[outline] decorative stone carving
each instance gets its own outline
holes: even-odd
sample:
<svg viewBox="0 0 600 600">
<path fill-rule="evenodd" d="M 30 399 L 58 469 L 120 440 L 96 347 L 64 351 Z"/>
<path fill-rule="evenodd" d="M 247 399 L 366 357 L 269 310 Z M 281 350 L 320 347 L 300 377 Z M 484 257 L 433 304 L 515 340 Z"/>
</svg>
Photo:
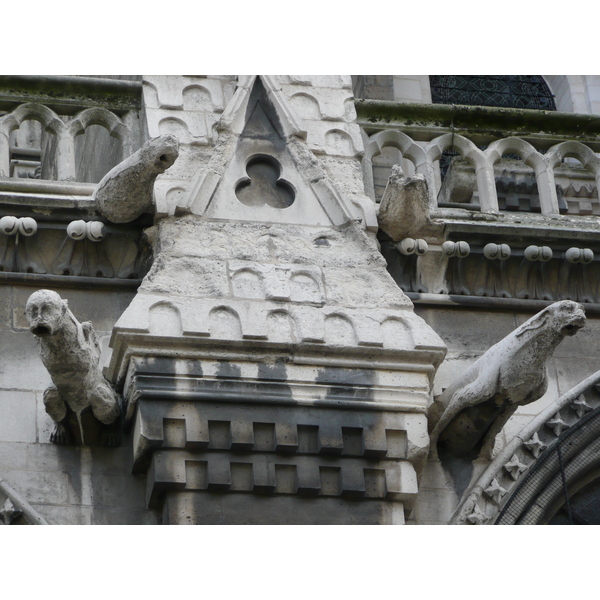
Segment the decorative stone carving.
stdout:
<svg viewBox="0 0 600 600">
<path fill-rule="evenodd" d="M 511 254 L 511 248 L 506 244 L 501 244 L 489 243 L 483 248 L 483 253 L 486 258 L 490 260 L 498 260 L 502 261 L 508 259 Z"/>
<path fill-rule="evenodd" d="M 584 414 L 593 409 L 587 402 L 584 395 L 582 394 L 573 401 L 571 406 L 575 411 L 578 418 L 581 418 Z"/>
<path fill-rule="evenodd" d="M 553 257 L 553 252 L 551 248 L 547 246 L 541 246 L 530 245 L 525 249 L 524 254 L 525 258 L 529 261 L 535 261 L 546 262 Z"/>
<path fill-rule="evenodd" d="M 460 241 L 456 242 L 448 240 L 442 244 L 442 251 L 446 256 L 451 257 L 464 258 L 470 254 L 470 245 L 465 241 Z"/>
<path fill-rule="evenodd" d="M 102 374 L 99 367 L 100 347 L 91 322 L 79 323 L 68 307 L 67 302 L 52 290 L 40 290 L 31 294 L 26 306 L 26 315 L 30 325 L 30 331 L 39 339 L 42 359 L 54 383 L 43 392 L 46 411 L 56 423 L 55 429 L 51 436 L 51 442 L 58 444 L 79 443 L 83 444 L 115 446 L 120 444 L 120 408 L 117 396 Z"/>
<path fill-rule="evenodd" d="M 465 518 L 469 524 L 481 525 L 485 524 L 489 521 L 489 517 L 476 506 L 475 505 L 473 512 Z"/>
<path fill-rule="evenodd" d="M 172 166 L 179 154 L 179 143 L 176 137 L 172 135 L 162 135 L 147 142 L 138 151 L 109 171 L 99 183 L 94 195 L 99 212 L 113 223 L 126 223 L 134 220 L 152 207 L 153 199 L 153 187 L 157 176 Z"/>
<path fill-rule="evenodd" d="M 419 255 L 424 255 L 428 250 L 428 245 L 426 241 L 422 239 L 405 238 L 397 245 L 398 251 L 405 255 L 410 255 L 414 254 Z"/>
<path fill-rule="evenodd" d="M 483 448 L 482 455 L 490 452 L 495 437 L 518 407 L 535 401 L 546 392 L 548 378 L 545 364 L 565 335 L 573 336 L 585 323 L 585 315 L 582 306 L 572 301 L 562 301 L 551 305 L 530 319 L 490 349 L 474 363 L 438 397 L 429 412 L 432 450 L 435 455 L 438 441 L 451 453 L 457 456 L 473 458 L 476 453 Z"/>
<path fill-rule="evenodd" d="M 521 474 L 523 472 L 527 469 L 527 465 L 521 462 L 518 456 L 515 453 L 511 458 L 509 462 L 504 465 L 504 469 L 509 473 L 513 480 L 517 480 Z"/>
<path fill-rule="evenodd" d="M 538 458 L 542 451 L 546 449 L 547 445 L 542 442 L 539 437 L 538 432 L 535 432 L 529 441 L 524 442 L 524 445 L 534 457 L 534 458 Z"/>
<path fill-rule="evenodd" d="M 442 224 L 434 221 L 430 218 L 430 209 L 427 182 L 423 176 L 405 177 L 399 165 L 395 165 L 392 169 L 381 203 L 378 218 L 381 229 L 396 241 L 409 237 L 413 238 L 440 235 L 443 230 Z"/>
<path fill-rule="evenodd" d="M 489 496 L 497 505 L 505 494 L 506 494 L 507 490 L 501 486 L 496 478 L 494 478 L 491 483 L 489 487 L 484 490 L 484 493 Z"/>
<path fill-rule="evenodd" d="M 103 223 L 99 221 L 94 221 L 86 222 L 82 220 L 78 220 L 70 223 L 67 227 L 67 236 L 76 241 L 87 239 L 93 242 L 98 242 L 105 238 L 105 227 Z"/>
<path fill-rule="evenodd" d="M 565 428 L 566 429 L 569 425 L 563 420 L 559 410 L 552 419 L 548 420 L 546 424 L 549 428 L 553 430 L 555 436 L 559 437 Z"/>
<path fill-rule="evenodd" d="M 16 520 L 22 515 L 22 511 L 16 508 L 10 498 L 7 498 L 4 504 L 2 509 L 0 511 L 0 515 L 5 525 L 9 525 Z"/>
<path fill-rule="evenodd" d="M 19 234 L 28 237 L 34 235 L 37 231 L 37 223 L 34 219 L 29 217 L 17 218 L 13 216 L 5 216 L 0 219 L 0 232 L 6 235 L 15 235 Z"/>
<path fill-rule="evenodd" d="M 590 264 L 594 259 L 594 254 L 592 250 L 588 248 L 581 249 L 579 248 L 573 247 L 568 249 L 565 253 L 565 257 L 568 262 L 573 263 Z"/>
</svg>

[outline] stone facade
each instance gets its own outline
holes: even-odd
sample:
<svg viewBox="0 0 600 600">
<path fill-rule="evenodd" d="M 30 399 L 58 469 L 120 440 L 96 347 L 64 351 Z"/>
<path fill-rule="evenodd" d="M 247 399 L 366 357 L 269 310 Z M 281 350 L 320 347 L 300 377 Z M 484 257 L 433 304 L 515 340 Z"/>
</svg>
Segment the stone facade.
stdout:
<svg viewBox="0 0 600 600">
<path fill-rule="evenodd" d="M 0 337 L 0 502 L 4 523 L 151 524 L 366 524 L 493 523 L 497 518 L 543 522 L 558 518 L 564 498 L 552 488 L 559 466 L 553 450 L 567 434 L 580 445 L 565 455 L 567 479 L 574 495 L 585 493 L 595 464 L 588 432 L 595 426 L 598 293 L 600 226 L 596 219 L 600 176 L 598 83 L 594 77 L 546 77 L 560 113 L 432 105 L 428 76 L 145 76 L 137 79 L 0 77 Z M 491 442 L 489 456 L 438 456 L 430 438 L 436 401 L 480 357 L 541 310 L 560 300 L 584 305 L 586 326 L 545 356 L 547 391 L 520 406 Z M 45 368 L 24 311 L 29 297 L 39 289 L 55 290 L 67 302 L 80 338 L 99 340 L 98 376 L 117 398 L 119 412 L 102 421 L 119 429 L 117 448 L 86 443 L 84 430 L 66 445 L 51 443 L 53 423 L 43 396 L 54 377 Z M 538 516 L 513 507 L 535 496 L 549 508 Z M 449 150 L 460 154 L 446 173 L 439 166 Z M 464 423 L 451 421 L 460 439 Z"/>
</svg>

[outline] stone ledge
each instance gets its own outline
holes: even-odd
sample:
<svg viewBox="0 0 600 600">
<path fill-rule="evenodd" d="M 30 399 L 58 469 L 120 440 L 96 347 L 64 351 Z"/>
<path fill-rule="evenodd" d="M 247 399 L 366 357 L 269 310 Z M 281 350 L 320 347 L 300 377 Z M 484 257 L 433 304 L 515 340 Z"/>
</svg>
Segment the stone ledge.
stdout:
<svg viewBox="0 0 600 600">
<path fill-rule="evenodd" d="M 530 136 L 548 140 L 547 144 L 551 145 L 558 140 L 577 140 L 587 143 L 595 151 L 600 150 L 600 117 L 595 115 L 524 109 L 435 104 L 403 103 L 375 100 L 359 100 L 355 103 L 359 122 L 363 127 L 374 131 L 384 128 L 395 128 L 400 127 L 405 131 L 426 131 L 438 135 L 446 132 L 452 128 L 458 134 L 472 136 L 474 131 L 478 136 L 496 138 L 514 136 Z"/>
<path fill-rule="evenodd" d="M 141 106 L 142 82 L 140 81 L 79 76 L 42 76 L 30 75 L 20 76 L 12 75 L 0 77 L 0 108 L 11 109 L 17 105 L 26 102 L 38 102 L 44 104 L 53 109 L 59 108 L 65 114 L 73 113 L 83 108 L 94 107 L 98 106 L 116 111 L 138 110 Z"/>
</svg>

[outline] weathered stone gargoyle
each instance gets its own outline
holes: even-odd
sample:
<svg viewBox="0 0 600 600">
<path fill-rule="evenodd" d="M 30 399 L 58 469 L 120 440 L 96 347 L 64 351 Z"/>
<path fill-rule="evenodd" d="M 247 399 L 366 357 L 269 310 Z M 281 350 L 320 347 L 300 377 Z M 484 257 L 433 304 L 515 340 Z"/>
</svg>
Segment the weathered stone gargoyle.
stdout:
<svg viewBox="0 0 600 600">
<path fill-rule="evenodd" d="M 76 444 L 118 446 L 121 441 L 120 407 L 118 397 L 102 374 L 99 367 L 100 347 L 91 322 L 79 323 L 64 300 L 54 291 L 38 290 L 29 297 L 26 307 L 26 314 L 32 333 L 39 339 L 42 359 L 54 383 L 45 390 L 43 399 L 46 411 L 57 424 L 50 438 L 54 444 Z"/>
<path fill-rule="evenodd" d="M 378 218 L 380 228 L 394 240 L 399 241 L 407 237 L 418 238 L 441 235 L 443 231 L 443 224 L 434 220 L 430 216 L 430 210 L 427 184 L 422 174 L 406 178 L 399 165 L 393 165 L 380 206 Z"/>
<path fill-rule="evenodd" d="M 147 142 L 136 152 L 109 171 L 99 183 L 94 193 L 94 197 L 99 212 L 113 223 L 126 223 L 134 220 L 152 207 L 153 201 L 153 190 L 156 177 L 172 166 L 179 154 L 179 142 L 174 135 L 162 135 Z"/>
<path fill-rule="evenodd" d="M 564 300 L 550 305 L 523 324 L 486 352 L 436 398 L 429 411 L 429 423 L 431 442 L 431 457 L 436 459 L 438 446 L 456 457 L 474 459 L 479 451 L 482 457 L 490 458 L 495 438 L 519 406 L 528 404 L 540 398 L 547 391 L 548 381 L 546 363 L 565 336 L 574 336 L 585 323 L 585 315 L 582 305 L 572 301 Z"/>
</svg>

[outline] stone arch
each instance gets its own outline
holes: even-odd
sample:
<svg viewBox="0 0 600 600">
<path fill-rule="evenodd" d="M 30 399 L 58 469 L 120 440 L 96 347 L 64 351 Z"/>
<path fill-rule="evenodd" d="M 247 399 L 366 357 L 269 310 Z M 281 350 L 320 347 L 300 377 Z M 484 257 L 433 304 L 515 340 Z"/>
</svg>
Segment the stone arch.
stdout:
<svg viewBox="0 0 600 600">
<path fill-rule="evenodd" d="M 322 303 L 323 297 L 319 283 L 315 278 L 313 274 L 305 271 L 296 271 L 290 277 L 290 300 L 297 302 Z"/>
<path fill-rule="evenodd" d="M 432 165 L 442 157 L 442 153 L 447 150 L 455 150 L 466 160 L 472 164 L 475 170 L 476 185 L 480 200 L 482 212 L 498 212 L 498 206 L 493 169 L 483 152 L 470 140 L 461 135 L 448 133 L 437 137 L 428 143 L 425 150 L 429 164 Z M 439 191 L 436 185 L 434 191 L 436 198 Z"/>
<path fill-rule="evenodd" d="M 20 127 L 24 121 L 31 120 L 39 122 L 43 130 L 55 136 L 58 150 L 53 157 L 49 157 L 51 172 L 55 171 L 58 180 L 75 180 L 72 140 L 68 133 L 66 125 L 56 113 L 47 107 L 36 103 L 26 103 L 21 105 L 12 112 L 0 119 L 0 175 L 8 177 L 10 172 L 10 143 L 11 133 Z"/>
<path fill-rule="evenodd" d="M 97 107 L 81 111 L 67 125 L 68 133 L 73 147 L 76 175 L 77 180 L 84 181 L 99 182 L 105 174 L 131 154 L 131 136 L 128 128 L 118 116 L 106 109 Z M 93 155 L 97 156 L 95 160 L 89 160 Z"/>
<path fill-rule="evenodd" d="M 570 499 L 591 485 L 598 488 L 594 496 L 600 500 L 600 489 L 597 485 L 600 481 L 600 409 L 596 409 L 562 434 L 537 460 L 529 469 L 518 486 L 505 502 L 494 524 L 549 524 L 566 505 L 565 490 L 566 485 Z M 598 520 L 600 524 L 600 511 L 596 511 Z"/>
<path fill-rule="evenodd" d="M 324 145 L 328 150 L 328 154 L 347 156 L 353 156 L 356 152 L 352 138 L 348 133 L 340 129 L 331 129 L 325 133 L 324 140 Z"/>
<path fill-rule="evenodd" d="M 409 350 L 414 348 L 414 341 L 411 329 L 409 325 L 397 317 L 391 317 L 384 320 L 381 324 L 381 332 L 384 348 L 403 349 Z"/>
<path fill-rule="evenodd" d="M 400 152 L 402 159 L 410 161 L 414 166 L 416 172 L 425 176 L 428 186 L 430 205 L 435 207 L 435 180 L 434 171 L 424 149 L 403 132 L 391 130 L 384 130 L 369 137 L 365 144 L 365 150 L 362 163 L 366 191 L 375 202 L 375 187 L 373 171 L 373 159 L 381 154 L 383 149 L 389 147 L 395 148 Z"/>
<path fill-rule="evenodd" d="M 159 135 L 169 134 L 174 135 L 183 143 L 190 143 L 191 137 L 188 126 L 181 118 L 169 117 L 161 120 L 158 124 Z"/>
<path fill-rule="evenodd" d="M 213 111 L 213 100 L 210 91 L 206 88 L 200 85 L 194 84 L 185 87 L 182 92 L 183 106 L 184 110 L 194 110 Z"/>
<path fill-rule="evenodd" d="M 242 333 L 241 322 L 238 313 L 229 307 L 225 306 L 213 307 L 209 314 L 209 330 L 212 338 L 221 339 L 238 340 L 242 339 Z"/>
<path fill-rule="evenodd" d="M 164 336 L 178 337 L 183 334 L 183 330 L 181 314 L 179 308 L 172 303 L 166 301 L 162 301 L 152 305 L 149 309 L 149 330 L 150 334 Z"/>
<path fill-rule="evenodd" d="M 291 316 L 288 311 L 282 309 L 278 309 L 269 312 L 267 316 L 267 334 L 269 342 L 285 342 L 290 343 L 294 342 L 296 337 L 294 320 Z"/>
<path fill-rule="evenodd" d="M 300 117 L 306 119 L 312 119 L 321 120 L 321 109 L 318 101 L 314 96 L 304 92 L 300 93 L 297 93 L 292 96 L 290 100 L 292 106 Z"/>
<path fill-rule="evenodd" d="M 243 298 L 262 299 L 266 298 L 265 288 L 262 274 L 255 269 L 249 268 L 245 268 L 235 272 L 232 276 L 231 279 L 234 296 Z"/>
<path fill-rule="evenodd" d="M 564 158 L 573 157 L 580 161 L 583 166 L 588 169 L 597 177 L 600 173 L 600 159 L 589 147 L 582 143 L 577 141 L 567 141 L 555 145 L 550 148 L 544 157 L 547 164 L 554 168 L 560 164 Z"/>
<path fill-rule="evenodd" d="M 338 313 L 334 313 L 327 316 L 324 323 L 325 335 L 325 340 L 327 344 L 341 346 L 353 346 L 357 344 L 357 338 L 354 326 L 351 320 L 345 315 Z"/>
<path fill-rule="evenodd" d="M 124 145 L 128 143 L 129 131 L 127 127 L 119 117 L 107 109 L 97 107 L 84 110 L 77 114 L 74 118 L 68 125 L 69 133 L 74 137 L 83 133 L 90 125 L 99 125 L 108 130 L 110 135 L 120 140 Z"/>
</svg>

